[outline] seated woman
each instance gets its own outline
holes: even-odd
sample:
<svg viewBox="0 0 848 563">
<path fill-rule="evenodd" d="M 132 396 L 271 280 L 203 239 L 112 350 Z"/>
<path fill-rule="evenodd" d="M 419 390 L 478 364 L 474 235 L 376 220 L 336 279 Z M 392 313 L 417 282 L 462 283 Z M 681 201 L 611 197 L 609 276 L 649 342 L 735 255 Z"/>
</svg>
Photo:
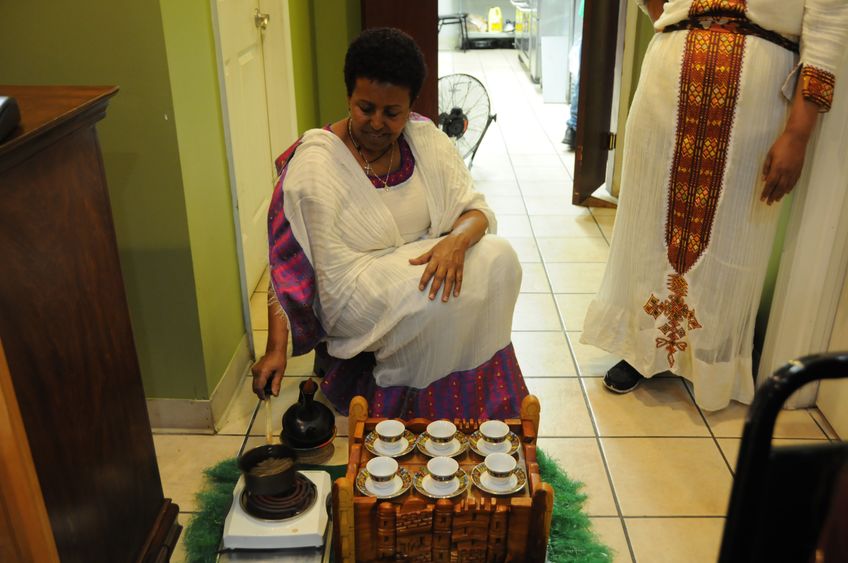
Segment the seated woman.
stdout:
<svg viewBox="0 0 848 563">
<path fill-rule="evenodd" d="M 431 122 L 409 111 L 427 73 L 422 54 L 412 38 L 397 29 L 382 28 L 364 31 L 348 48 L 344 70 L 350 116 L 321 129 L 310 130 L 276 162 L 280 176 L 269 210 L 271 288 L 269 292 L 269 336 L 265 356 L 253 367 L 253 389 L 261 399 L 270 377 L 272 393 L 277 396 L 285 369 L 288 333 L 290 329 L 294 356 L 315 350 L 324 376 L 320 387 L 339 412 L 346 413 L 351 398 L 359 393 L 368 399 L 372 417 L 501 418 L 517 416 L 526 390 L 511 342 L 511 324 L 521 279 L 521 268 L 511 244 L 493 235 L 496 220 L 482 195 L 473 190 L 472 179 L 452 141 Z"/>
</svg>

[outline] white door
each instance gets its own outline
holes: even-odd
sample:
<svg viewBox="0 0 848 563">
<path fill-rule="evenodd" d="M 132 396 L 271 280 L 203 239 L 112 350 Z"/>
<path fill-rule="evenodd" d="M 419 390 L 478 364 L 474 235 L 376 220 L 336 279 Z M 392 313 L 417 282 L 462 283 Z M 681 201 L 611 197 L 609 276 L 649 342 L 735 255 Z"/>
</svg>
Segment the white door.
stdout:
<svg viewBox="0 0 848 563">
<path fill-rule="evenodd" d="M 234 183 L 234 202 L 239 239 L 238 243 L 242 261 L 242 281 L 248 297 L 256 287 L 268 263 L 267 225 L 267 213 L 274 182 L 273 156 L 271 150 L 261 27 L 257 24 L 258 0 L 217 0 L 217 10 L 222 68 L 224 80 L 225 119 L 231 160 L 231 179 Z"/>
</svg>

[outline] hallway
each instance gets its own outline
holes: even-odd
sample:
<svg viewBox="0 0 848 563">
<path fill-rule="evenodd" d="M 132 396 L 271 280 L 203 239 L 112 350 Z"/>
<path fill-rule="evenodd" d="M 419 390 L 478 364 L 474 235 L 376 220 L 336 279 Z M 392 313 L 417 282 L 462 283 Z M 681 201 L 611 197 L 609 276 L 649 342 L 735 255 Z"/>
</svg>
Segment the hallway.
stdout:
<svg viewBox="0 0 848 563">
<path fill-rule="evenodd" d="M 498 120 L 491 125 L 473 164 L 472 175 L 498 217 L 498 234 L 510 240 L 522 263 L 524 274 L 513 325 L 513 342 L 530 391 L 540 398 L 542 406 L 540 447 L 557 459 L 572 478 L 583 481 L 588 498 L 586 509 L 600 538 L 616 552 L 615 562 L 715 562 L 746 409 L 738 404 L 713 414 L 698 409 L 685 382 L 678 378 L 654 378 L 629 395 L 617 396 L 603 389 L 602 374 L 619 359 L 578 343 L 586 308 L 602 278 L 615 218 L 615 210 L 578 208 L 570 204 L 574 156 L 560 142 L 565 128 L 567 105 L 543 105 L 541 95 L 519 64 L 514 50 L 469 51 L 440 53 L 440 74 L 467 73 L 479 78 L 487 87 Z M 194 494 L 203 487 L 202 469 L 264 441 L 265 416 L 246 378 L 216 436 L 153 431 L 165 494 L 181 505 L 181 524 L 187 524 L 195 507 Z M 775 429 L 776 444 L 836 438 L 817 410 L 783 411 Z M 281 397 L 272 401 L 276 432 L 283 410 L 296 399 L 298 384 L 312 372 L 312 355 L 290 359 Z M 257 350 L 263 351 L 267 337 L 265 277 L 250 302 Z M 346 463 L 347 437 L 339 435 L 331 464 Z M 340 435 L 347 431 L 346 421 L 336 417 Z"/>
</svg>

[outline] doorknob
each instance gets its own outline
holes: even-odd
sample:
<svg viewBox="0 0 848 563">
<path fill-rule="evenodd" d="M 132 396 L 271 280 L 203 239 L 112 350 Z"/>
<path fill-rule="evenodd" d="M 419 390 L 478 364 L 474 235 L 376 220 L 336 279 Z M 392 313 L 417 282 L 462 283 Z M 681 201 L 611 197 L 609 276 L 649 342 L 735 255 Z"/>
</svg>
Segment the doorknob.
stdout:
<svg viewBox="0 0 848 563">
<path fill-rule="evenodd" d="M 265 30 L 267 27 L 270 19 L 270 15 L 266 13 L 263 13 L 256 7 L 254 17 L 255 26 L 261 30 Z"/>
</svg>

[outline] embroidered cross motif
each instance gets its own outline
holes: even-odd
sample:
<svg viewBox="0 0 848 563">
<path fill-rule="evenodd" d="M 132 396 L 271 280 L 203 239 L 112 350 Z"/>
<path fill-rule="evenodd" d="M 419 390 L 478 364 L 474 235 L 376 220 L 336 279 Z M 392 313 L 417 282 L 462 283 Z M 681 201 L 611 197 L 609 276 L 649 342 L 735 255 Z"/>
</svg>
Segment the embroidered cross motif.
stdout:
<svg viewBox="0 0 848 563">
<path fill-rule="evenodd" d="M 695 311 L 686 304 L 685 300 L 688 290 L 688 284 L 680 274 L 671 274 L 667 284 L 670 294 L 663 302 L 653 294 L 644 306 L 646 313 L 657 319 L 662 316 L 666 316 L 667 322 L 658 329 L 665 335 L 656 339 L 656 347 L 667 349 L 669 366 L 673 367 L 675 363 L 674 354 L 678 351 L 685 351 L 689 344 L 682 339 L 686 336 L 686 330 L 681 326 L 685 323 L 688 330 L 702 328 L 695 316 Z"/>
</svg>

